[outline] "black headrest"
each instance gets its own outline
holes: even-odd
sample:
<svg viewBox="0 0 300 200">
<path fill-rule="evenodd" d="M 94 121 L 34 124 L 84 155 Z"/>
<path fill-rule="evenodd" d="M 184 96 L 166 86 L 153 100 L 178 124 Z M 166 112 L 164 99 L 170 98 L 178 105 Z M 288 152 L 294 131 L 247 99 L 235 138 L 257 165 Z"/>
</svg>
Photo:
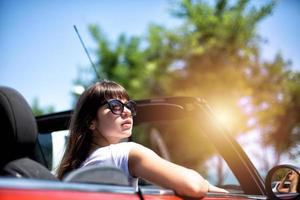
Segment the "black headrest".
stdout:
<svg viewBox="0 0 300 200">
<path fill-rule="evenodd" d="M 30 107 L 26 101 L 20 93 L 15 90 L 11 88 L 5 87 L 0 86 L 0 168 L 8 162 L 15 159 L 28 156 L 28 157 L 32 157 L 33 152 L 35 143 L 37 138 L 37 127 L 35 119 L 33 115 Z"/>
</svg>

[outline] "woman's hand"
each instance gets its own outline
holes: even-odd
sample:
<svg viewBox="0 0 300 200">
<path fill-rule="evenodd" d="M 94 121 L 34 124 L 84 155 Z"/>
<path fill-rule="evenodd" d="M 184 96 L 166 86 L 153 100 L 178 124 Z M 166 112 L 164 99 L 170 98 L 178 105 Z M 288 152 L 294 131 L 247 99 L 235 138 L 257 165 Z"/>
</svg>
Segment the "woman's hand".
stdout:
<svg viewBox="0 0 300 200">
<path fill-rule="evenodd" d="M 209 184 L 208 192 L 221 193 L 229 193 L 227 190 L 217 187 L 213 185 Z"/>
</svg>

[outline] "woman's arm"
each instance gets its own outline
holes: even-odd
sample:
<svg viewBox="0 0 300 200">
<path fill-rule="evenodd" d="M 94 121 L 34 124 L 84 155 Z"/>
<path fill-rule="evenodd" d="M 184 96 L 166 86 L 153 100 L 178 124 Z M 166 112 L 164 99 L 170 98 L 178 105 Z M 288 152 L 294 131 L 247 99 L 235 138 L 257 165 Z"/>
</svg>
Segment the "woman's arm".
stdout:
<svg viewBox="0 0 300 200">
<path fill-rule="evenodd" d="M 288 179 L 289 173 L 288 173 L 281 179 L 280 183 L 277 188 L 277 191 L 281 193 L 288 193 L 289 192 L 289 188 L 284 188 L 284 184 L 287 179 Z"/>
<path fill-rule="evenodd" d="M 155 153 L 151 150 L 141 145 L 135 144 L 132 148 L 129 154 L 129 170 L 132 176 L 136 177 L 140 177 L 145 179 L 153 183 L 173 190 L 180 195 L 183 195 L 195 197 L 201 197 L 205 195 L 207 191 L 216 192 L 226 192 L 228 191 L 216 187 L 209 184 L 200 174 L 193 170 L 185 168 L 165 160 L 161 158 Z"/>
</svg>

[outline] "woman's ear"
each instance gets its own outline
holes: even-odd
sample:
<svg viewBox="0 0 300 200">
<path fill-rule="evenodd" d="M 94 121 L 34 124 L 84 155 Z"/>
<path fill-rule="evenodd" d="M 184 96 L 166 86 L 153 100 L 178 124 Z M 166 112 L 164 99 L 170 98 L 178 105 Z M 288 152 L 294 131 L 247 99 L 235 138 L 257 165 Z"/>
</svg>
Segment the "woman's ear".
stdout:
<svg viewBox="0 0 300 200">
<path fill-rule="evenodd" d="M 90 124 L 89 127 L 90 130 L 94 131 L 96 127 L 96 123 L 94 119 Z"/>
</svg>

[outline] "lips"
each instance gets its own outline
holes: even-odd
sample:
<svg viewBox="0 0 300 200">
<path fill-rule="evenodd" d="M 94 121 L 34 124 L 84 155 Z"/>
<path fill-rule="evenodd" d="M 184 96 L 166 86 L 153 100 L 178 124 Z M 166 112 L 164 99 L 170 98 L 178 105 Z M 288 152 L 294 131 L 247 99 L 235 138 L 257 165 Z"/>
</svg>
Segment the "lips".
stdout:
<svg viewBox="0 0 300 200">
<path fill-rule="evenodd" d="M 122 127 L 126 128 L 130 128 L 132 125 L 132 120 L 126 120 L 122 122 L 121 125 Z"/>
</svg>

